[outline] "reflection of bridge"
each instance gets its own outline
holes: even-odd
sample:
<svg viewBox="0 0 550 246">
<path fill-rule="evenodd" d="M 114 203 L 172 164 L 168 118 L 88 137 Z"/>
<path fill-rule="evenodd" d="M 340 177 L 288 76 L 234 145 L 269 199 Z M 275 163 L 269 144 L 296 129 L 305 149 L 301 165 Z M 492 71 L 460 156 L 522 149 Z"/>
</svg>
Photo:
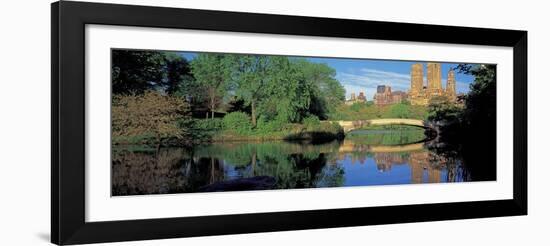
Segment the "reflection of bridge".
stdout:
<svg viewBox="0 0 550 246">
<path fill-rule="evenodd" d="M 360 151 L 361 150 L 374 153 L 383 153 L 406 152 L 410 152 L 415 151 L 424 150 L 424 143 L 417 143 L 401 145 L 360 145 L 356 144 L 352 141 L 348 141 L 344 140 L 337 151 L 341 153 Z"/>
<path fill-rule="evenodd" d="M 427 123 L 422 120 L 414 119 L 410 119 L 391 118 L 387 119 L 377 119 L 365 120 L 343 121 L 331 121 L 336 122 L 343 128 L 346 133 L 350 131 L 364 127 L 372 126 L 393 125 L 407 125 L 420 127 L 425 128 L 431 128 Z"/>
</svg>

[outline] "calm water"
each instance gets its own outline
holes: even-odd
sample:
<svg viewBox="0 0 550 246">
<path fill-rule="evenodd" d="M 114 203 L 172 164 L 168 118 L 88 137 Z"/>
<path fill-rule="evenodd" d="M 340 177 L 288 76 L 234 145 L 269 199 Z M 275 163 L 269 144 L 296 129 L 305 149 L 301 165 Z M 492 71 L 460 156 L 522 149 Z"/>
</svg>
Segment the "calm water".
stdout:
<svg viewBox="0 0 550 246">
<path fill-rule="evenodd" d="M 112 173 L 112 195 L 125 195 L 225 191 L 355 186 L 475 181 L 488 179 L 487 177 L 472 175 L 472 171 L 464 165 L 464 158 L 459 154 L 436 153 L 423 142 L 424 136 L 422 131 L 398 131 L 372 130 L 351 132 L 342 142 L 335 141 L 323 144 L 300 143 L 280 141 L 264 142 L 242 142 L 218 143 L 197 146 L 193 149 L 173 148 L 152 149 L 139 146 L 115 146 L 113 150 Z"/>
</svg>

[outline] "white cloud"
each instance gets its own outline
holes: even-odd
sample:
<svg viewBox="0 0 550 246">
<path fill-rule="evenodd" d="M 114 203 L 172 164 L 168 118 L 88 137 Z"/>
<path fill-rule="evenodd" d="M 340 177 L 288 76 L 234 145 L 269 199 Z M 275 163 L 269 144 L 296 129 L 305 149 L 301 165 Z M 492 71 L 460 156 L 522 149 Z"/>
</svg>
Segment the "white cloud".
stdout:
<svg viewBox="0 0 550 246">
<path fill-rule="evenodd" d="M 410 76 L 407 74 L 403 74 L 365 68 L 356 73 L 341 73 L 337 75 L 337 78 L 346 89 L 346 93 L 348 97 L 353 91 L 357 94 L 364 91 L 368 99 L 371 100 L 375 93 L 377 85 L 388 85 L 392 86 L 392 90 L 397 90 L 408 91 L 410 84 Z"/>
</svg>

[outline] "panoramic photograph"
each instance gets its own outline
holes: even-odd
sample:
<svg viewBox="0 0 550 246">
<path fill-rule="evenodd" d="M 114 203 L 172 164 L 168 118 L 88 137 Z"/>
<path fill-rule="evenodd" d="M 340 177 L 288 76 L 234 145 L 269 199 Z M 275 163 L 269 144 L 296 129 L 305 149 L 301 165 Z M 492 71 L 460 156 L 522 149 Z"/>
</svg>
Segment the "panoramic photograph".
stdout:
<svg viewBox="0 0 550 246">
<path fill-rule="evenodd" d="M 388 185 L 405 185 L 489 181 L 496 181 L 496 64 L 451 63 L 434 61 L 410 61 L 346 58 L 311 57 L 153 50 L 111 49 L 111 196 L 212 192 L 223 192 Z"/>
</svg>

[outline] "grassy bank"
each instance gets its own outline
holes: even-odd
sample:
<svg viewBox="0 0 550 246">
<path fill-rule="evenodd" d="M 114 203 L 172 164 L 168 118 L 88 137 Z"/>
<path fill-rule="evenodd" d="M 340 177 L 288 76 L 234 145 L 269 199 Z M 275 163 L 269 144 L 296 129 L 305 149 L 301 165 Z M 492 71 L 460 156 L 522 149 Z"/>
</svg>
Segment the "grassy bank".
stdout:
<svg viewBox="0 0 550 246">
<path fill-rule="evenodd" d="M 425 140 L 427 137 L 423 129 L 415 127 L 415 129 L 403 129 L 397 130 L 392 128 L 390 133 L 382 131 L 390 129 L 377 129 L 361 130 L 350 133 L 346 135 L 346 140 L 352 140 L 354 143 L 368 145 L 400 145 L 405 144 L 416 143 Z"/>
<path fill-rule="evenodd" d="M 204 143 L 215 142 L 244 141 L 260 141 L 277 140 L 319 142 L 325 142 L 344 138 L 344 131 L 337 123 L 321 122 L 318 120 L 306 120 L 302 123 L 283 123 L 274 121 L 261 123 L 256 127 L 252 127 L 244 122 L 238 120 L 234 122 L 225 122 L 221 119 L 194 119 L 180 122 L 179 126 L 186 129 L 187 134 L 181 138 L 169 137 L 162 140 L 161 145 L 182 146 L 187 146 Z M 112 142 L 116 145 L 157 145 L 157 139 L 151 134 L 144 134 L 130 137 L 122 136 L 113 137 Z"/>
<path fill-rule="evenodd" d="M 339 125 L 326 122 L 324 122 L 317 125 L 311 125 L 291 123 L 285 124 L 276 130 L 268 130 L 260 128 L 252 129 L 245 131 L 241 131 L 229 128 L 216 132 L 212 137 L 212 142 L 237 141 L 255 141 L 278 140 L 304 140 L 314 142 L 318 142 L 331 141 L 335 139 L 340 139 L 344 138 L 344 134 L 343 130 Z"/>
</svg>

